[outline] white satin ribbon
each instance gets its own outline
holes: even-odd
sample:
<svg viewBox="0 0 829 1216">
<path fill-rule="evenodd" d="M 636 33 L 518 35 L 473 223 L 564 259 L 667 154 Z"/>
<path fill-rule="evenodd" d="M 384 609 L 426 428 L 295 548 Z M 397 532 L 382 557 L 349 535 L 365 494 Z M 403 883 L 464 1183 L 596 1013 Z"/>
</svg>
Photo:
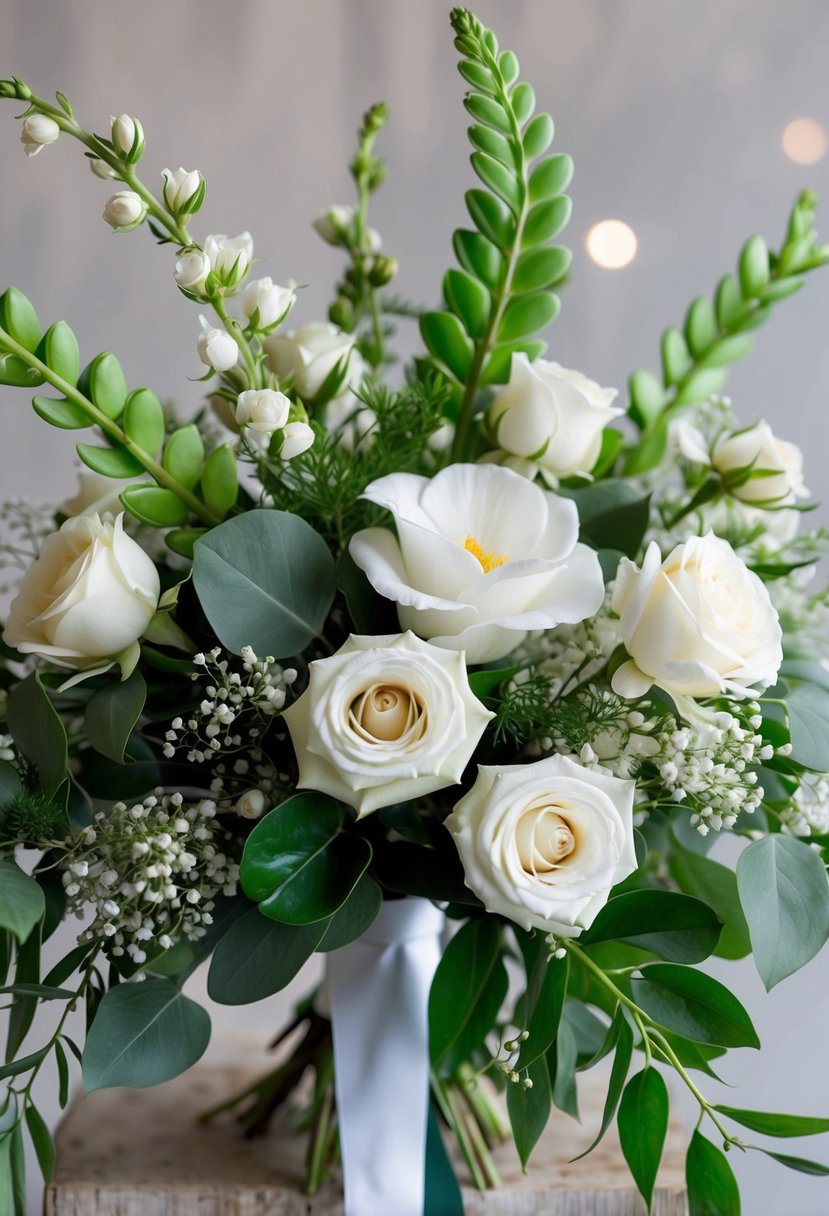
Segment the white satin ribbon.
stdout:
<svg viewBox="0 0 829 1216">
<path fill-rule="evenodd" d="M 442 952 L 443 913 L 425 899 L 386 900 L 375 922 L 363 937 L 327 955 L 327 985 L 331 1011 L 335 1064 L 335 1086 L 345 1191 L 345 1216 L 424 1216 L 424 1173 L 429 1090 L 428 1000 L 431 983 Z"/>
</svg>

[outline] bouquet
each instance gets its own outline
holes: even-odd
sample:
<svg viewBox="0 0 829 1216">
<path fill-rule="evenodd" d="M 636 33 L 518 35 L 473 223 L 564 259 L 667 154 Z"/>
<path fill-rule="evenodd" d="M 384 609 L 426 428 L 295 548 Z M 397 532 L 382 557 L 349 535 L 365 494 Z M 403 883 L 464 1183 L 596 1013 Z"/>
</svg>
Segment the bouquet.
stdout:
<svg viewBox="0 0 829 1216">
<path fill-rule="evenodd" d="M 571 158 L 549 150 L 555 132 L 514 57 L 468 10 L 451 12 L 477 185 L 465 194 L 470 223 L 456 232 L 439 308 L 419 309 L 391 290 L 399 265 L 369 222 L 369 202 L 386 175 L 375 145 L 388 117 L 382 104 L 365 113 L 351 167 L 357 203 L 329 207 L 313 224 L 343 263 L 326 322 L 304 319 L 299 286 L 256 276 L 252 235 L 193 234 L 207 187 L 198 170 L 164 169 L 156 194 L 139 174 L 146 143 L 140 121 L 122 113 L 102 135 L 84 129 L 63 93 L 50 103 L 17 78 L 0 81 L 0 96 L 18 101 L 26 155 L 73 138 L 111 193 L 102 216 L 117 233 L 148 229 L 169 257 L 177 290 L 196 310 L 194 343 L 208 399 L 188 422 L 148 387 L 128 385 L 114 353 L 84 353 L 66 321 L 44 327 L 28 297 L 11 285 L 0 295 L 0 383 L 21 389 L 45 423 L 81 435 L 81 490 L 61 506 L 6 503 L 4 563 L 23 566 L 3 635 L 0 757 L 0 980 L 8 1014 L 0 1121 L 0 1211 L 23 1212 L 23 1139 L 30 1137 L 47 1178 L 55 1151 L 32 1084 L 52 1060 L 65 1106 L 73 1055 L 81 1062 L 85 1089 L 153 1085 L 184 1072 L 205 1052 L 211 1023 L 184 983 L 208 959 L 211 998 L 236 1006 L 280 991 L 316 951 L 326 955 L 327 977 L 285 1030 L 291 1047 L 268 1077 L 227 1101 L 249 1135 L 286 1110 L 308 1131 L 308 1191 L 342 1158 L 348 1215 L 461 1211 L 439 1128 L 451 1129 L 477 1187 L 498 1185 L 491 1147 L 509 1134 L 525 1168 L 549 1120 L 578 1115 L 578 1075 L 613 1057 L 599 1141 L 614 1120 L 636 1185 L 650 1208 L 669 1118 L 668 1071 L 700 1108 L 686 1158 L 691 1213 L 739 1213 L 739 1194 L 726 1152 L 766 1152 L 786 1167 L 821 1175 L 829 1167 L 777 1151 L 775 1139 L 829 1131 L 829 1120 L 713 1104 L 704 1091 L 729 1049 L 760 1047 L 748 1010 L 698 964 L 752 955 L 767 990 L 814 958 L 829 936 L 829 592 L 811 582 L 828 536 L 800 525 L 809 505 L 800 451 L 761 421 L 738 417 L 724 391 L 730 365 L 750 353 L 756 331 L 829 255 L 816 238 L 814 195 L 798 197 L 777 250 L 755 235 L 741 249 L 736 268 L 662 335 L 660 371 L 635 370 L 625 397 L 546 357 L 544 332 L 557 314 L 571 255 L 558 240 L 570 217 Z M 39 952 L 64 917 L 82 917 L 75 947 L 46 971 Z M 393 356 L 395 326 L 417 323 L 423 352 L 401 368 Z M 56 1012 L 45 1043 L 29 1034 L 40 1002 Z M 736 866 L 710 855 L 724 833 L 741 840 Z M 68 1016 L 86 1006 L 86 1044 L 76 1042 Z"/>
</svg>

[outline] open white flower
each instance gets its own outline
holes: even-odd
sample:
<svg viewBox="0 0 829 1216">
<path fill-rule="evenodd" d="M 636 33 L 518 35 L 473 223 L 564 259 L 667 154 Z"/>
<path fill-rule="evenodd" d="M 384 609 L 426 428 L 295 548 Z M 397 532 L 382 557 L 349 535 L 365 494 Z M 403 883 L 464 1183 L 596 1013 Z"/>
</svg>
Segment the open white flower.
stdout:
<svg viewBox="0 0 829 1216">
<path fill-rule="evenodd" d="M 225 286 L 233 286 L 245 277 L 253 257 L 253 240 L 250 232 L 245 231 L 233 238 L 223 234 L 211 234 L 205 239 L 204 251 L 210 261 L 213 272 Z"/>
<path fill-rule="evenodd" d="M 274 432 L 282 429 L 288 421 L 290 410 L 290 402 L 284 394 L 269 389 L 243 391 L 238 397 L 235 412 L 235 421 L 266 446 Z"/>
<path fill-rule="evenodd" d="M 159 576 L 153 563 L 140 546 L 123 532 L 123 513 L 113 522 L 102 521 L 98 515 L 80 515 L 66 521 L 60 530 L 45 538 L 39 556 L 24 576 L 18 595 L 12 603 L 4 633 L 5 641 L 23 653 L 36 654 L 62 666 L 79 669 L 100 668 L 121 658 L 142 636 L 156 610 L 160 589 Z"/>
<path fill-rule="evenodd" d="M 797 445 L 777 438 L 767 423 L 761 420 L 752 426 L 721 438 L 715 445 L 711 461 L 714 468 L 725 477 L 731 494 L 743 502 L 758 504 L 768 502 L 779 505 L 808 495 L 803 479 L 803 453 Z M 740 471 L 750 469 L 755 475 L 743 480 L 740 476 Z M 737 476 L 733 484 L 729 484 L 729 476 Z"/>
<path fill-rule="evenodd" d="M 746 566 L 728 542 L 710 533 L 679 544 L 663 563 L 658 545 L 650 544 L 640 570 L 627 557 L 620 562 L 611 604 L 619 614 L 622 637 L 630 659 L 613 674 L 613 690 L 627 698 L 641 697 L 654 684 L 682 703 L 684 699 L 728 694 L 739 698 L 747 696 L 751 689 L 773 685 L 782 660 L 782 630 L 765 584 Z"/>
<path fill-rule="evenodd" d="M 163 185 L 163 197 L 169 209 L 176 215 L 184 211 L 197 210 L 197 196 L 203 195 L 203 177 L 199 170 L 188 171 L 181 167 L 174 171 L 166 168 L 162 171 Z"/>
<path fill-rule="evenodd" d="M 479 897 L 489 912 L 503 915 L 527 930 L 535 927 L 565 937 L 573 937 L 588 928 L 608 898 L 612 887 L 636 870 L 632 815 L 635 783 L 595 770 L 588 770 L 567 757 L 556 755 L 529 765 L 480 767 L 477 781 L 445 821 L 461 855 L 467 886 Z"/>
<path fill-rule="evenodd" d="M 512 357 L 509 383 L 496 397 L 489 410 L 489 424 L 499 448 L 508 455 L 508 463 L 518 471 L 531 476 L 539 470 L 556 479 L 591 471 L 599 455 L 605 426 L 624 411 L 611 405 L 618 392 L 614 389 L 604 388 L 580 372 L 567 369 L 555 362 L 540 359 L 531 364 L 525 353 Z"/>
<path fill-rule="evenodd" d="M 363 497 L 389 510 L 394 517 L 398 536 L 383 527 L 359 531 L 351 541 L 350 553 L 379 594 L 397 603 L 400 624 L 441 647 L 465 651 L 468 663 L 484 663 L 502 658 L 522 642 L 528 631 L 577 622 L 596 613 L 604 598 L 604 584 L 596 552 L 577 542 L 579 523 L 575 503 L 547 492 L 511 470 L 495 465 L 452 464 L 430 479 L 409 473 L 392 474 L 369 484 Z"/>
<path fill-rule="evenodd" d="M 365 364 L 355 349 L 356 335 L 344 332 L 331 323 L 312 323 L 285 334 L 272 334 L 264 343 L 270 366 L 280 378 L 293 374 L 295 391 L 304 401 L 316 397 L 329 377 L 339 368 L 343 375 L 330 396 L 338 395 L 347 388 L 357 388 L 364 374 Z"/>
<path fill-rule="evenodd" d="M 360 815 L 458 783 L 492 714 L 471 693 L 463 656 L 433 647 L 409 633 L 387 636 L 352 636 L 334 656 L 310 663 L 308 689 L 284 714 L 299 762 L 299 787 L 321 790 L 355 807 Z"/>
<path fill-rule="evenodd" d="M 292 279 L 286 287 L 274 284 L 270 275 L 250 281 L 241 293 L 241 307 L 246 317 L 250 320 L 256 315 L 257 319 L 257 328 L 261 330 L 268 329 L 285 318 L 296 302 L 296 285 Z"/>
</svg>

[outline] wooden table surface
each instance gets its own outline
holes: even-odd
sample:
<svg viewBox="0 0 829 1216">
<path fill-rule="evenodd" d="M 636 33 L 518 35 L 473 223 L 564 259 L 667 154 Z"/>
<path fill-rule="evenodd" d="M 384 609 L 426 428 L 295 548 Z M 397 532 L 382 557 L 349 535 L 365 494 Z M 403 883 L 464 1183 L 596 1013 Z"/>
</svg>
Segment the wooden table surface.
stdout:
<svg viewBox="0 0 829 1216">
<path fill-rule="evenodd" d="M 240 1089 L 249 1076 L 239 1067 L 204 1065 L 167 1084 L 148 1090 L 102 1090 L 76 1103 L 57 1134 L 58 1162 L 46 1196 L 46 1216 L 342 1216 L 342 1198 L 336 1178 L 311 1199 L 301 1193 L 304 1139 L 274 1128 L 264 1139 L 244 1141 L 230 1117 L 204 1127 L 197 1125 L 198 1114 Z M 645 1207 L 635 1191 L 612 1130 L 592 1155 L 573 1165 L 567 1161 L 588 1146 L 599 1125 L 605 1092 L 589 1073 L 580 1080 L 581 1123 L 555 1111 L 524 1177 L 512 1144 L 500 1146 L 495 1155 L 504 1185 L 501 1190 L 481 1193 L 472 1188 L 463 1165 L 459 1166 L 466 1216 L 644 1216 Z M 671 1126 L 653 1208 L 654 1216 L 686 1216 L 683 1157 L 687 1136 L 681 1128 Z"/>
</svg>

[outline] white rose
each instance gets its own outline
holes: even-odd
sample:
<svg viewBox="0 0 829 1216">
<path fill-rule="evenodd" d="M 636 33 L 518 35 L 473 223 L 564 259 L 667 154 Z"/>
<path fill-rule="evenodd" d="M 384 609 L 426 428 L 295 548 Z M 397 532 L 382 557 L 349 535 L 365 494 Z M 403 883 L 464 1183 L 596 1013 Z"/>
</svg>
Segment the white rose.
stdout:
<svg viewBox="0 0 829 1216">
<path fill-rule="evenodd" d="M 782 659 L 782 630 L 764 582 L 745 565 L 728 542 L 710 533 L 679 544 L 663 563 L 657 544 L 649 545 L 640 571 L 629 559 L 621 559 L 611 605 L 619 615 L 623 641 L 630 657 L 613 675 L 613 690 L 627 698 L 641 697 L 654 684 L 678 700 L 727 694 L 744 698 L 753 687 L 774 684 Z"/>
<path fill-rule="evenodd" d="M 430 479 L 406 473 L 388 475 L 370 484 L 362 496 L 393 513 L 398 537 L 382 526 L 357 532 L 350 544 L 351 555 L 379 594 L 397 603 L 400 624 L 439 646 L 466 652 L 467 661 L 474 664 L 501 659 L 521 643 L 529 630 L 549 629 L 560 623 L 575 623 L 593 615 L 604 601 L 604 584 L 596 552 L 577 542 L 579 523 L 575 503 L 547 492 L 511 470 L 495 465 L 451 464 Z"/>
<path fill-rule="evenodd" d="M 359 387 L 365 365 L 354 350 L 356 339 L 355 335 L 346 333 L 331 323 L 312 323 L 283 335 L 275 334 L 266 339 L 265 348 L 271 367 L 280 378 L 293 374 L 297 395 L 306 400 L 315 397 L 331 374 L 340 366 L 344 378 L 338 390 Z"/>
<path fill-rule="evenodd" d="M 247 230 L 233 238 L 223 234 L 212 234 L 205 239 L 204 250 L 210 261 L 212 269 L 225 286 L 231 286 L 243 279 L 253 258 L 253 241 L 251 235 Z"/>
<path fill-rule="evenodd" d="M 244 289 L 241 296 L 241 306 L 246 317 L 250 320 L 254 314 L 258 314 L 257 328 L 261 330 L 267 329 L 283 320 L 294 306 L 296 299 L 295 283 L 291 282 L 285 287 L 274 284 L 271 278 L 267 276 L 251 281 Z"/>
<path fill-rule="evenodd" d="M 595 770 L 587 770 L 567 757 L 556 755 L 529 765 L 480 767 L 477 781 L 445 821 L 461 855 L 467 886 L 479 897 L 489 912 L 503 915 L 527 930 L 536 927 L 563 937 L 573 937 L 588 928 L 608 898 L 612 887 L 636 870 L 632 812 L 635 783 Z"/>
<path fill-rule="evenodd" d="M 53 143 L 58 139 L 61 130 L 57 122 L 47 116 L 39 114 L 33 114 L 23 120 L 21 131 L 21 139 L 26 155 L 30 157 L 36 155 L 43 146 Z"/>
<path fill-rule="evenodd" d="M 268 805 L 268 800 L 264 792 L 258 789 L 249 789 L 243 793 L 237 801 L 234 809 L 239 816 L 246 819 L 255 820 L 261 817 Z"/>
<path fill-rule="evenodd" d="M 282 429 L 288 421 L 290 409 L 290 401 L 283 393 L 267 389 L 262 390 L 248 390 L 238 395 L 235 413 L 235 419 L 239 425 L 254 433 L 259 439 L 267 444 L 274 432 Z"/>
<path fill-rule="evenodd" d="M 59 505 L 58 510 L 68 517 L 83 515 L 117 516 L 122 510 L 119 499 L 119 495 L 127 485 L 131 484 L 129 480 L 113 479 L 87 469 L 81 469 L 78 473 L 78 489 L 75 495 L 65 500 Z"/>
<path fill-rule="evenodd" d="M 192 211 L 198 209 L 194 205 L 197 201 L 196 196 L 202 193 L 203 177 L 199 170 L 188 171 L 180 166 L 175 172 L 165 168 L 162 172 L 163 182 L 163 197 L 170 211 L 177 214 L 185 210 Z"/>
<path fill-rule="evenodd" d="M 778 504 L 808 495 L 803 482 L 803 454 L 795 444 L 778 439 L 766 422 L 761 421 L 748 428 L 722 438 L 715 445 L 712 456 L 712 464 L 716 471 L 725 477 L 730 494 L 747 503 L 772 502 Z M 763 475 L 751 477 L 741 483 L 738 475 L 737 484 L 728 484 L 729 476 L 750 467 L 756 474 L 762 471 Z"/>
<path fill-rule="evenodd" d="M 82 669 L 101 666 L 105 660 L 114 660 L 138 641 L 156 611 L 160 589 L 159 576 L 150 558 L 123 530 L 123 513 L 112 522 L 104 522 L 96 515 L 83 515 L 67 520 L 59 530 L 44 539 L 39 556 L 27 572 L 10 610 L 4 633 L 5 641 L 23 653 L 37 654 L 61 666 Z"/>
<path fill-rule="evenodd" d="M 194 249 L 184 252 L 175 263 L 175 280 L 180 287 L 195 294 L 200 293 L 211 270 L 210 260 L 205 253 L 199 250 Z"/>
<path fill-rule="evenodd" d="M 117 192 L 107 200 L 103 213 L 103 218 L 114 229 L 128 228 L 141 222 L 146 213 L 146 205 L 138 194 L 131 190 L 126 189 Z"/>
<path fill-rule="evenodd" d="M 111 137 L 113 145 L 117 153 L 132 160 L 137 160 L 144 143 L 144 133 L 142 125 L 138 120 L 126 114 L 111 118 Z"/>
<path fill-rule="evenodd" d="M 204 316 L 199 316 L 201 330 L 197 339 L 197 348 L 201 362 L 219 372 L 224 372 L 235 366 L 238 360 L 239 348 L 234 338 L 223 329 L 211 327 Z"/>
<path fill-rule="evenodd" d="M 296 421 L 287 423 L 283 429 L 283 442 L 279 452 L 280 457 L 284 460 L 292 459 L 309 449 L 314 444 L 314 431 L 307 423 Z"/>
<path fill-rule="evenodd" d="M 525 354 L 516 354 L 512 359 L 509 383 L 496 397 L 489 410 L 489 424 L 499 448 L 529 466 L 518 471 L 531 473 L 533 464 L 556 479 L 591 471 L 599 455 L 605 426 L 624 411 L 612 405 L 617 390 L 604 388 L 581 373 L 563 368 L 557 363 L 539 359 L 531 363 Z"/>
<path fill-rule="evenodd" d="M 492 714 L 471 694 L 463 655 L 438 649 L 408 633 L 388 636 L 352 636 L 334 656 L 310 663 L 308 690 L 283 714 L 299 761 L 299 787 L 320 790 L 355 807 L 361 817 L 379 808 L 419 797 L 458 782 Z"/>
</svg>

